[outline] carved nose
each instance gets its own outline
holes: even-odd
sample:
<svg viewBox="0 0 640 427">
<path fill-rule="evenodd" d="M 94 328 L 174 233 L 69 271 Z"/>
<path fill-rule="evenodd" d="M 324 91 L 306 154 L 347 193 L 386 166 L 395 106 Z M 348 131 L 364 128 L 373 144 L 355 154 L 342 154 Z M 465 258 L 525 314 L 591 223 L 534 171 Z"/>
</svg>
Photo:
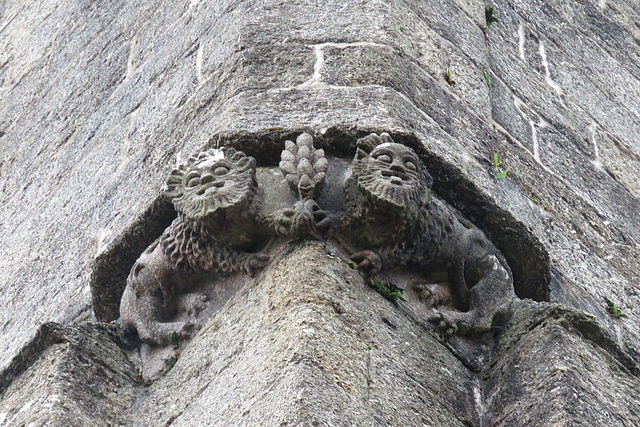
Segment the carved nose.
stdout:
<svg viewBox="0 0 640 427">
<path fill-rule="evenodd" d="M 400 172 L 404 172 L 405 170 L 404 166 L 402 161 L 398 159 L 394 159 L 390 167 L 390 170 Z"/>
</svg>

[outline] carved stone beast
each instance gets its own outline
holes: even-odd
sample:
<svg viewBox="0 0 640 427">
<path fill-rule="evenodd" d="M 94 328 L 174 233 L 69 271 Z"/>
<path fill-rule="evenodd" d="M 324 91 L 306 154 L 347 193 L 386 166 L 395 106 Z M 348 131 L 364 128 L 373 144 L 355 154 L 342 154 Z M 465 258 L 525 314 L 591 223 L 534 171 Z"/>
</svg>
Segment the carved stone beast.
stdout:
<svg viewBox="0 0 640 427">
<path fill-rule="evenodd" d="M 403 266 L 414 266 L 424 271 L 442 266 L 448 271 L 448 280 L 455 307 L 461 310 L 438 309 L 428 319 L 446 333 L 482 331 L 488 330 L 497 307 L 515 297 L 510 269 L 503 257 L 481 231 L 463 219 L 458 219 L 440 199 L 429 195 L 432 179 L 422 162 L 412 149 L 394 142 L 387 133 L 379 135 L 372 134 L 358 141 L 357 152 L 352 164 L 352 175 L 347 179 L 344 190 L 346 210 L 340 230 L 341 238 L 350 248 L 352 260 L 356 262 L 359 269 L 372 276 L 382 269 L 387 270 Z"/>
<path fill-rule="evenodd" d="M 166 194 L 172 201 L 179 216 L 140 257 L 131 270 L 121 302 L 120 311 L 123 323 L 135 326 L 141 340 L 149 344 L 167 345 L 174 330 L 181 337 L 188 337 L 199 329 L 197 315 L 206 305 L 207 296 L 194 291 L 205 277 L 228 275 L 235 272 L 251 275 L 266 265 L 269 256 L 252 252 L 267 240 L 267 234 L 258 214 L 262 201 L 262 194 L 256 181 L 255 160 L 241 152 L 230 148 L 226 150 L 208 150 L 188 159 L 187 163 L 172 171 L 167 183 L 168 187 Z"/>
</svg>

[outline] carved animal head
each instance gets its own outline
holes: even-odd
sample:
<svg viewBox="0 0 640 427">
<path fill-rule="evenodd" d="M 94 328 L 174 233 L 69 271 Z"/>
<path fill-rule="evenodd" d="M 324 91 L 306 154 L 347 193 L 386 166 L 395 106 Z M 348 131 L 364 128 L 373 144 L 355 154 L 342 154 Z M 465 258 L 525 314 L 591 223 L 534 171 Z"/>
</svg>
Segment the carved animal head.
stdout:
<svg viewBox="0 0 640 427">
<path fill-rule="evenodd" d="M 367 196 L 375 201 L 382 201 L 401 208 L 420 202 L 424 199 L 432 183 L 432 178 L 417 155 L 412 149 L 401 144 L 395 143 L 386 132 L 380 135 L 372 134 L 358 141 L 358 148 L 354 162 L 354 175 L 356 179 L 358 188 Z"/>
<path fill-rule="evenodd" d="M 212 149 L 202 152 L 196 157 L 190 157 L 187 162 L 172 171 L 167 181 L 167 187 L 166 196 L 171 199 L 177 211 L 183 214 L 190 221 L 200 222 L 215 218 L 220 213 L 234 209 L 243 209 L 250 203 L 257 191 L 257 182 L 255 174 L 255 159 L 247 156 L 241 151 L 231 148 L 220 150 Z"/>
</svg>

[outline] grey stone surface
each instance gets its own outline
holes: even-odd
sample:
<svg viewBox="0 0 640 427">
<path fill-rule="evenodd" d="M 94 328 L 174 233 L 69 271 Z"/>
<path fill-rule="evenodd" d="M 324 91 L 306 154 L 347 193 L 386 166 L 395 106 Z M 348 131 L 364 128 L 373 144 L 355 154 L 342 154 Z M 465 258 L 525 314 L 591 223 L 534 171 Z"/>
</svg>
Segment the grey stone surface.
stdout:
<svg viewBox="0 0 640 427">
<path fill-rule="evenodd" d="M 133 423 L 132 410 L 138 384 L 136 370 L 125 352 L 117 344 L 121 344 L 116 329 L 100 325 L 83 324 L 72 328 L 51 322 L 42 325 L 33 339 L 24 347 L 0 377 L 0 424 L 9 426 L 44 425 L 68 426 L 73 425 L 127 425 Z"/>
<path fill-rule="evenodd" d="M 498 21 L 487 32 L 482 1 L 386 1 L 199 1 L 181 2 L 58 0 L 31 2 L 8 0 L 0 3 L 0 292 L 1 369 L 5 369 L 43 323 L 116 319 L 117 306 L 91 308 L 91 289 L 111 289 L 116 298 L 136 257 L 170 224 L 173 212 L 157 201 L 167 174 L 176 163 L 203 148 L 230 142 L 273 165 L 285 141 L 310 130 L 328 155 L 353 152 L 355 140 L 372 131 L 386 131 L 419 151 L 434 178 L 434 190 L 482 229 L 511 263 L 517 295 L 557 301 L 593 315 L 619 347 L 633 356 L 640 343 L 638 285 L 640 168 L 639 113 L 640 6 L 633 0 L 545 1 L 498 0 L 492 3 Z M 558 329 L 538 329 L 541 341 L 557 335 L 577 350 L 610 357 Z M 620 379 L 621 395 L 634 397 L 635 376 L 614 368 L 601 374 Z M 606 312 L 603 295 L 614 301 L 629 318 L 614 319 Z M 632 400 L 628 409 L 620 407 L 616 421 L 638 424 Z M 506 178 L 496 180 L 493 169 L 494 152 L 508 171 Z M 515 419 L 500 407 L 488 405 L 500 418 Z M 457 84 L 450 87 L 443 76 L 448 69 Z M 483 70 L 491 76 L 491 91 L 484 82 Z M 544 381 L 521 374 L 544 389 Z M 601 390 L 614 386 L 601 378 Z"/>
<path fill-rule="evenodd" d="M 486 383 L 484 392 L 487 404 L 487 414 L 492 414 L 481 425 L 498 422 L 507 425 L 633 425 L 638 423 L 639 372 L 637 363 L 617 347 L 609 334 L 591 317 L 577 310 L 555 304 L 533 304 L 524 302 L 519 304 L 512 319 L 501 334 L 490 367 L 482 376 Z"/>
<path fill-rule="evenodd" d="M 476 381 L 467 369 L 428 331 L 367 286 L 356 272 L 331 247 L 318 243 L 292 245 L 253 282 L 237 293 L 206 327 L 197 335 L 168 374 L 154 384 L 144 396 L 135 419 L 137 425 L 163 425 L 171 420 L 171 425 L 462 425 L 465 420 L 474 421 L 478 418 L 473 394 L 468 388 Z M 292 265 L 305 266 L 295 270 Z"/>
</svg>

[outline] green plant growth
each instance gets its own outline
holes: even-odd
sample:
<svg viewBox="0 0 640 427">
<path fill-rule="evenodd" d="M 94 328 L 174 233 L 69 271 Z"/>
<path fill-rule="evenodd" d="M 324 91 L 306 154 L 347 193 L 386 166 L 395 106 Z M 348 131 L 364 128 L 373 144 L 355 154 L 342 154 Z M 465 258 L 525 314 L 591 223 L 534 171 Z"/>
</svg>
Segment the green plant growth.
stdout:
<svg viewBox="0 0 640 427">
<path fill-rule="evenodd" d="M 618 309 L 618 307 L 609 299 L 605 296 L 603 296 L 603 298 L 607 305 L 607 310 L 610 315 L 615 318 L 624 318 L 628 317 L 628 316 Z"/>
<path fill-rule="evenodd" d="M 132 372 L 128 370 L 124 370 L 123 373 L 134 381 L 139 383 L 143 383 L 143 378 L 142 374 L 139 369 L 137 369 L 133 372 Z"/>
<path fill-rule="evenodd" d="M 491 24 L 495 22 L 499 22 L 499 20 L 493 16 L 494 11 L 494 7 L 490 6 L 489 6 L 485 4 L 485 17 L 488 30 L 490 30 L 491 26 Z"/>
<path fill-rule="evenodd" d="M 623 341 L 626 346 L 630 349 L 634 349 L 634 346 L 629 343 L 625 338 Z"/>
<path fill-rule="evenodd" d="M 173 368 L 179 357 L 179 353 L 178 351 L 174 351 L 169 355 L 165 357 L 162 358 L 162 359 L 168 367 L 169 369 Z"/>
<path fill-rule="evenodd" d="M 483 72 L 485 80 L 486 83 L 489 90 L 493 89 L 490 81 L 490 77 L 486 69 L 484 69 Z"/>
<path fill-rule="evenodd" d="M 500 179 L 505 178 L 509 169 L 510 168 L 504 169 L 506 170 L 501 171 L 500 164 L 497 153 L 494 153 L 493 164 L 494 162 L 494 175 L 496 179 Z"/>
<path fill-rule="evenodd" d="M 444 74 L 445 79 L 447 83 L 451 86 L 455 86 L 456 84 L 455 79 L 454 81 L 449 70 L 447 69 Z"/>
<path fill-rule="evenodd" d="M 374 277 L 370 280 L 369 285 L 387 299 L 397 305 L 397 299 L 407 301 L 403 298 L 402 294 L 405 290 L 388 281 L 383 283 L 378 277 Z"/>
<path fill-rule="evenodd" d="M 170 337 L 170 341 L 173 349 L 175 350 L 178 349 L 179 345 L 179 341 L 177 332 L 175 331 L 173 331 Z"/>
</svg>

